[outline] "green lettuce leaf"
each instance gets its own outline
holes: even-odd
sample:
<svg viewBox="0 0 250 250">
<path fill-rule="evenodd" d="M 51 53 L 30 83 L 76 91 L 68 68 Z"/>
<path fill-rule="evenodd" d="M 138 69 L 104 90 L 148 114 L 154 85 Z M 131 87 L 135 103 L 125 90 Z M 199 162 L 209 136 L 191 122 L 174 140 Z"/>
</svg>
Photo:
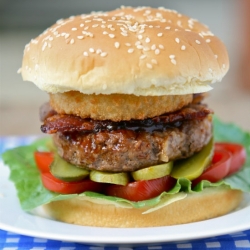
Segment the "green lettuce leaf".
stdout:
<svg viewBox="0 0 250 250">
<path fill-rule="evenodd" d="M 101 203 L 114 203 L 119 206 L 141 208 L 145 207 L 151 209 L 155 207 L 161 207 L 179 199 L 185 198 L 186 193 L 200 192 L 207 188 L 218 187 L 222 187 L 242 190 L 245 192 L 250 192 L 250 183 L 249 179 L 250 175 L 250 133 L 244 131 L 235 125 L 222 123 L 216 116 L 214 119 L 214 135 L 215 141 L 228 141 L 240 143 L 245 146 L 247 153 L 247 160 L 243 168 L 237 173 L 217 183 L 211 183 L 208 181 L 203 181 L 193 188 L 190 181 L 184 178 L 178 179 L 176 185 L 168 192 L 164 192 L 158 196 L 152 199 L 138 202 L 134 202 L 124 199 L 105 195 L 93 192 L 85 192 L 81 194 L 64 195 L 51 192 L 44 188 L 39 177 L 39 172 L 36 167 L 33 154 L 37 149 L 46 151 L 50 146 L 50 138 L 45 138 L 41 139 L 31 144 L 32 145 L 18 147 L 7 151 L 2 154 L 2 158 L 4 162 L 10 169 L 10 179 L 15 185 L 17 193 L 22 209 L 27 210 L 31 210 L 39 206 L 53 201 L 73 198 L 77 197 L 90 200 Z"/>
</svg>

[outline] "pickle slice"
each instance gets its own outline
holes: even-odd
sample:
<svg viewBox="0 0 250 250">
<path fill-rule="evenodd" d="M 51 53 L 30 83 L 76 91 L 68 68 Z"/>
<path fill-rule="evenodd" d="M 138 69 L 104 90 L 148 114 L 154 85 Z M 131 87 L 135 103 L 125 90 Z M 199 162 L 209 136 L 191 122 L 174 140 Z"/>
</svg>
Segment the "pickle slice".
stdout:
<svg viewBox="0 0 250 250">
<path fill-rule="evenodd" d="M 170 162 L 162 164 L 153 166 L 152 166 L 142 169 L 135 171 L 131 173 L 133 178 L 137 181 L 140 180 L 148 180 L 160 178 L 170 174 L 171 171 L 173 166 L 173 162 Z"/>
<path fill-rule="evenodd" d="M 90 173 L 90 179 L 93 181 L 97 182 L 106 183 L 122 185 L 126 185 L 129 181 L 129 175 L 126 173 L 115 173 L 105 172 L 93 170 Z"/>
<path fill-rule="evenodd" d="M 67 162 L 58 155 L 56 154 L 55 153 L 54 160 L 50 166 L 50 170 L 51 174 L 57 178 L 68 182 L 81 180 L 85 178 L 89 175 L 89 171 L 83 168 L 80 168 L 74 165 Z"/>
<path fill-rule="evenodd" d="M 199 152 L 192 156 L 184 160 L 181 160 L 174 163 L 174 166 L 170 175 L 176 179 L 181 178 L 185 178 L 191 180 L 193 180 L 200 176 L 203 172 L 208 166 L 211 163 L 213 155 L 213 139 L 211 139 L 209 143 Z"/>
</svg>

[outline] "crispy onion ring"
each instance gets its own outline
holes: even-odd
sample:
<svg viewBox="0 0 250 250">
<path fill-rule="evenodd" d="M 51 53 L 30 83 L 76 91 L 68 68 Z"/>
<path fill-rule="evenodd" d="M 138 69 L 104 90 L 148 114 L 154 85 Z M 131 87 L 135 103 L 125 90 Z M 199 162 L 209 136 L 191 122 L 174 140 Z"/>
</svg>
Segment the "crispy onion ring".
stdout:
<svg viewBox="0 0 250 250">
<path fill-rule="evenodd" d="M 136 119 L 144 119 L 157 116 L 168 112 L 172 112 L 178 110 L 192 102 L 193 98 L 193 94 L 187 95 L 152 96 L 140 96 L 121 94 L 101 95 L 88 95 L 75 91 L 69 91 L 71 92 L 59 93 L 50 95 L 50 104 L 57 113 L 62 114 L 70 114 L 79 116 L 83 118 L 91 118 L 97 120 L 109 120 L 116 121 Z"/>
</svg>

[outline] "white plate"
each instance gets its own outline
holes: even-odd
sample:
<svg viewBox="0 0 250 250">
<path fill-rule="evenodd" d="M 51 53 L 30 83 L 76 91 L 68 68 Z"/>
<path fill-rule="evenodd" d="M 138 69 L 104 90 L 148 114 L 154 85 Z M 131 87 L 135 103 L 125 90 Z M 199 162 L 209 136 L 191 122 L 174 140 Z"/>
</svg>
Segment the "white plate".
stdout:
<svg viewBox="0 0 250 250">
<path fill-rule="evenodd" d="M 8 179 L 9 169 L 0 162 L 0 228 L 9 231 L 24 235 L 49 239 L 76 242 L 97 245 L 123 245 L 152 244 L 182 241 L 209 237 L 241 231 L 250 228 L 250 195 L 246 194 L 238 210 L 221 217 L 200 222 L 174 226 L 152 228 L 130 229 L 88 227 L 73 225 L 55 221 L 29 214 L 22 211 L 19 204 L 14 186 Z"/>
</svg>

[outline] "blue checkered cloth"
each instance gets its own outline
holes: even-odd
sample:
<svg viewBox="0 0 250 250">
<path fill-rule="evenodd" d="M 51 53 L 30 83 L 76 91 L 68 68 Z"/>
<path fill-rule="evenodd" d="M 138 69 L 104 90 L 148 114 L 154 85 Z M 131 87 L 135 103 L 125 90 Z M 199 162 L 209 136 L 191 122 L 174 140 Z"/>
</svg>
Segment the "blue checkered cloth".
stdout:
<svg viewBox="0 0 250 250">
<path fill-rule="evenodd" d="M 213 250 L 220 249 L 225 250 L 240 249 L 245 250 L 250 249 L 250 230 L 245 231 L 236 233 L 204 239 L 195 240 L 189 241 L 185 241 L 185 243 L 167 243 L 156 245 L 149 246 L 145 245 L 134 247 L 122 247 L 116 246 L 108 247 L 92 246 L 79 243 L 50 240 L 38 238 L 31 237 L 0 230 L 0 249 L 5 250 L 27 249 L 38 250 L 73 250 L 77 249 L 96 250 L 148 250 L 165 250 L 169 249 L 174 250 L 176 249 L 181 250 L 201 250 L 208 249 Z"/>
<path fill-rule="evenodd" d="M 0 250 L 12 250 L 21 249 L 26 250 L 30 249 L 35 250 L 71 250 L 75 249 L 98 250 L 134 250 L 132 249 L 141 250 L 154 250 L 169 249 L 173 250 L 178 249 L 184 250 L 187 249 L 191 250 L 200 249 L 210 249 L 214 250 L 219 249 L 225 250 L 240 249 L 245 250 L 250 249 L 250 229 L 245 231 L 214 237 L 202 239 L 186 241 L 182 243 L 164 243 L 153 245 L 142 245 L 134 247 L 114 246 L 110 247 L 106 246 L 102 247 L 98 246 L 94 246 L 78 243 L 46 239 L 27 236 L 14 233 L 3 230 L 0 229 Z M 0 154 L 9 148 L 28 144 L 35 139 L 35 135 L 31 137 L 4 137 L 0 138 Z"/>
</svg>

